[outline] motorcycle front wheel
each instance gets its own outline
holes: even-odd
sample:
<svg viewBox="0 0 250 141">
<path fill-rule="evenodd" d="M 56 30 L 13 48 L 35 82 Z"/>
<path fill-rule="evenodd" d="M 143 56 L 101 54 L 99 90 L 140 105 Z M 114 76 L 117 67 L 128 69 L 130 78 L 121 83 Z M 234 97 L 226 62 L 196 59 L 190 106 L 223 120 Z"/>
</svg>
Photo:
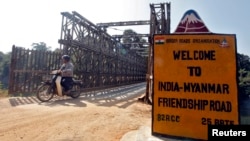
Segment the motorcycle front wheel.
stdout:
<svg viewBox="0 0 250 141">
<path fill-rule="evenodd" d="M 52 85 L 45 84 L 43 85 L 42 85 L 38 88 L 37 93 L 36 95 L 39 100 L 43 102 L 46 102 L 52 99 L 54 95 L 53 90 L 51 86 Z"/>
</svg>

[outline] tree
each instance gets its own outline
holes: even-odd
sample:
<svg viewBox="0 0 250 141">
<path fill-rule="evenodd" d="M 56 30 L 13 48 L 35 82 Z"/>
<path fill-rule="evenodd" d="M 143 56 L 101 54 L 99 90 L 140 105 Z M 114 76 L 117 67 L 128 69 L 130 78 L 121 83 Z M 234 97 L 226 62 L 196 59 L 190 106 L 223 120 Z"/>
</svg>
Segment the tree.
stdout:
<svg viewBox="0 0 250 141">
<path fill-rule="evenodd" d="M 239 93 L 240 97 L 244 98 L 245 97 L 249 95 L 250 95 L 250 57 L 247 55 L 242 54 L 238 53 L 237 54 L 237 58 L 238 62 L 237 63 L 239 72 L 238 70 L 239 89 Z"/>
<path fill-rule="evenodd" d="M 42 51 L 47 51 L 51 49 L 51 47 L 47 46 L 46 43 L 42 42 L 38 43 L 32 43 L 31 47 L 32 45 L 32 49 Z"/>
<path fill-rule="evenodd" d="M 238 68 L 243 69 L 245 69 L 245 71 L 250 71 L 250 57 L 247 55 L 242 54 L 238 53 L 237 53 L 238 67 Z"/>
<path fill-rule="evenodd" d="M 140 55 L 146 55 L 144 54 L 148 52 L 145 52 L 148 47 L 148 44 L 146 39 L 141 36 L 138 35 L 141 35 L 137 33 L 131 29 L 128 29 L 123 32 L 123 35 L 121 39 L 122 39 L 123 46 L 126 50 L 132 52 L 130 51 L 135 52 Z"/>
<path fill-rule="evenodd" d="M 5 53 L 0 52 L 0 83 L 2 84 L 2 88 L 7 88 L 8 86 L 9 73 L 10 59 L 11 53 L 3 54 Z"/>
<path fill-rule="evenodd" d="M 126 45 L 123 45 L 128 49 L 130 49 L 132 47 L 136 48 L 143 47 L 143 44 L 146 43 L 146 40 L 141 37 L 137 36 L 139 34 L 137 33 L 131 29 L 128 29 L 124 31 L 123 34 L 124 37 L 122 37 L 122 43 Z"/>
<path fill-rule="evenodd" d="M 58 48 L 57 48 L 53 51 L 57 53 L 62 53 L 62 50 Z"/>
</svg>

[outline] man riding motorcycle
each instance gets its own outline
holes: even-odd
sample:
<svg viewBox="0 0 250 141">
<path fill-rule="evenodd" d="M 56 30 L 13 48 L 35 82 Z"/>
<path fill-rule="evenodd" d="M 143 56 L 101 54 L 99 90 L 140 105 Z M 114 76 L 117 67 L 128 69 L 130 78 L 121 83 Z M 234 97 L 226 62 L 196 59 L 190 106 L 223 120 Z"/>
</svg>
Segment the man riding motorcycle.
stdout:
<svg viewBox="0 0 250 141">
<path fill-rule="evenodd" d="M 65 90 L 64 94 L 67 94 L 65 95 L 69 94 L 71 89 L 72 89 L 73 81 L 73 75 L 74 65 L 71 63 L 70 58 L 68 55 L 63 55 L 62 57 L 63 63 L 59 70 L 58 69 L 58 73 L 60 73 L 62 77 L 61 84 L 64 88 L 64 92 Z"/>
<path fill-rule="evenodd" d="M 63 55 L 62 58 L 63 63 L 59 70 L 54 70 L 49 73 L 52 75 L 51 80 L 49 80 L 43 81 L 41 85 L 38 89 L 36 93 L 37 98 L 41 101 L 44 102 L 46 102 L 50 100 L 54 97 L 54 95 L 62 96 L 66 96 L 64 95 L 74 98 L 78 98 L 81 94 L 82 81 L 73 79 L 73 71 L 74 67 L 72 63 L 69 61 L 71 60 L 69 56 L 67 55 Z M 62 88 L 63 86 L 63 90 Z"/>
</svg>

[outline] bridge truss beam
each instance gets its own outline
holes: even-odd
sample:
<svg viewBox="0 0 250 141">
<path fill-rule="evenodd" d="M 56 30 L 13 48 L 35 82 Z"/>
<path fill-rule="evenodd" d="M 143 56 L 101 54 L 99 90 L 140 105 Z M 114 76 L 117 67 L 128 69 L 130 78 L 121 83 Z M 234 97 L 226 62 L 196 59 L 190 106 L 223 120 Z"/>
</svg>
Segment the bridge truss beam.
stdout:
<svg viewBox="0 0 250 141">
<path fill-rule="evenodd" d="M 152 100 L 153 82 L 152 78 L 153 76 L 153 53 L 152 55 L 153 49 L 153 35 L 156 34 L 170 34 L 170 3 L 160 3 L 158 4 L 150 4 L 150 34 L 149 41 L 150 45 L 149 46 L 148 63 L 146 79 L 147 81 L 146 92 L 145 96 L 139 99 L 139 101 L 142 101 L 149 104 L 152 104 Z M 166 16 L 167 14 L 167 18 Z"/>
<path fill-rule="evenodd" d="M 135 82 L 145 81 L 145 76 L 147 68 L 146 64 L 147 60 L 139 55 L 133 50 L 129 50 L 123 47 L 123 45 L 113 37 L 108 34 L 99 27 L 94 24 L 76 12 L 74 10 L 72 13 L 66 12 L 62 12 L 62 21 L 61 36 L 58 42 L 61 44 L 60 48 L 63 49 L 63 52 L 72 56 L 72 60 L 75 65 L 75 72 L 78 78 L 84 81 L 85 88 L 98 87 L 102 87 L 112 85 L 118 85 L 127 84 Z"/>
<path fill-rule="evenodd" d="M 98 28 L 99 27 L 103 27 L 106 28 L 112 26 L 128 26 L 143 25 L 149 25 L 150 23 L 150 21 L 148 20 L 143 20 L 139 21 L 128 21 L 116 22 L 102 23 L 97 23 Z"/>
</svg>

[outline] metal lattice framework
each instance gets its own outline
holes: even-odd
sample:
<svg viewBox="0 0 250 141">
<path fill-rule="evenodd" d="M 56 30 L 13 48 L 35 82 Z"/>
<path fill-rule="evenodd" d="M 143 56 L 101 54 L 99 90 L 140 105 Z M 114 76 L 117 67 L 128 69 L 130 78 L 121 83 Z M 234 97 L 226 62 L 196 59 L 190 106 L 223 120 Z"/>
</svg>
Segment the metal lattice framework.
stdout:
<svg viewBox="0 0 250 141">
<path fill-rule="evenodd" d="M 128 38 L 142 38 L 146 37 L 149 38 L 149 34 L 142 34 L 134 33 L 134 34 L 116 35 L 112 35 L 112 37 L 116 39 L 116 40 L 120 42 L 124 45 L 128 45 L 130 46 L 129 49 L 132 50 L 133 50 L 138 54 L 143 57 L 148 57 L 148 54 L 149 42 L 148 42 L 145 40 L 144 39 L 145 42 L 140 41 L 136 42 L 125 42 L 127 43 L 121 42 L 121 39 Z M 101 23 L 97 23 L 97 26 L 101 28 L 102 30 L 106 31 L 107 28 L 115 26 L 134 26 L 149 25 L 150 23 L 150 21 L 148 20 L 142 20 L 138 21 L 127 21 L 117 22 Z"/>
<path fill-rule="evenodd" d="M 39 50 L 34 50 L 26 49 L 21 47 L 17 47 L 13 45 L 12 49 L 11 58 L 10 70 L 9 81 L 9 88 L 8 93 L 11 94 L 15 95 L 16 94 L 20 94 L 24 95 L 36 92 L 36 91 L 41 83 L 41 81 L 46 79 L 50 79 L 51 76 L 47 75 L 50 71 L 56 69 L 60 67 L 60 59 L 62 54 L 59 52 L 55 52 Z"/>
<path fill-rule="evenodd" d="M 152 73 L 153 67 L 153 56 L 152 52 L 153 46 L 153 35 L 156 34 L 170 34 L 170 3 L 161 3 L 159 4 L 150 4 L 150 11 L 151 9 L 150 16 L 150 34 L 149 41 L 150 45 L 149 47 L 148 64 L 147 75 L 146 80 L 147 78 L 147 84 L 146 93 L 144 97 L 138 100 L 140 100 L 150 104 L 152 103 L 150 99 L 151 99 L 152 93 L 152 87 L 153 83 L 152 79 L 153 71 Z M 167 16 L 166 18 L 166 14 L 167 12 Z"/>
<path fill-rule="evenodd" d="M 149 25 L 149 34 L 125 35 L 128 36 L 133 36 L 148 37 L 148 42 L 142 44 L 146 45 L 145 48 L 137 48 L 137 50 L 143 50 L 143 54 L 136 52 L 142 56 L 146 56 L 148 60 L 147 63 L 147 73 L 146 77 L 147 81 L 146 95 L 142 98 L 139 100 L 143 101 L 147 103 L 151 103 L 152 87 L 153 82 L 152 81 L 152 67 L 153 60 L 152 55 L 153 39 L 152 39 L 154 34 L 170 34 L 170 3 L 160 3 L 158 4 L 150 4 L 150 20 L 136 21 L 113 22 L 107 23 L 98 23 L 97 25 L 105 30 L 107 27 L 114 26 L 128 26 Z M 123 35 L 115 35 L 113 36 L 119 40 L 125 36 Z"/>
<path fill-rule="evenodd" d="M 65 12 L 61 13 L 62 15 L 62 20 L 61 39 L 58 40 L 65 54 L 68 54 L 72 56 L 72 60 L 75 65 L 75 73 L 79 79 L 83 80 L 86 88 L 100 87 L 117 85 L 126 84 L 137 82 L 145 81 L 146 67 L 146 59 L 140 56 L 134 51 L 123 48 L 123 45 L 113 37 L 108 34 L 103 30 L 76 12 L 74 11 L 71 13 Z"/>
<path fill-rule="evenodd" d="M 43 78 L 43 74 L 48 73 L 51 69 L 55 69 L 59 68 L 60 62 L 60 56 L 63 54 L 69 54 L 72 58 L 72 60 L 75 65 L 75 75 L 76 79 L 81 79 L 84 83 L 84 89 L 94 89 L 141 82 L 147 80 L 147 84 L 146 95 L 141 100 L 150 104 L 149 98 L 151 97 L 152 89 L 152 38 L 154 34 L 170 34 L 170 3 L 162 3 L 160 4 L 150 4 L 151 13 L 150 14 L 150 20 L 138 21 L 132 21 L 118 22 L 94 24 L 75 11 L 71 13 L 67 12 L 62 12 L 61 36 L 59 40 L 61 52 L 53 52 L 34 50 L 30 50 L 13 46 L 11 61 L 9 81 L 9 94 L 20 93 L 31 93 L 35 92 L 39 84 Z M 114 35 L 112 36 L 106 33 L 106 28 L 110 26 L 132 26 L 144 25 L 150 25 L 150 30 L 149 34 Z M 148 42 L 142 42 L 125 43 L 120 42 L 121 38 L 128 38 L 134 36 L 148 38 Z M 166 16 L 166 8 L 167 10 L 167 19 Z M 24 62 L 21 64 L 17 62 Z"/>
</svg>

